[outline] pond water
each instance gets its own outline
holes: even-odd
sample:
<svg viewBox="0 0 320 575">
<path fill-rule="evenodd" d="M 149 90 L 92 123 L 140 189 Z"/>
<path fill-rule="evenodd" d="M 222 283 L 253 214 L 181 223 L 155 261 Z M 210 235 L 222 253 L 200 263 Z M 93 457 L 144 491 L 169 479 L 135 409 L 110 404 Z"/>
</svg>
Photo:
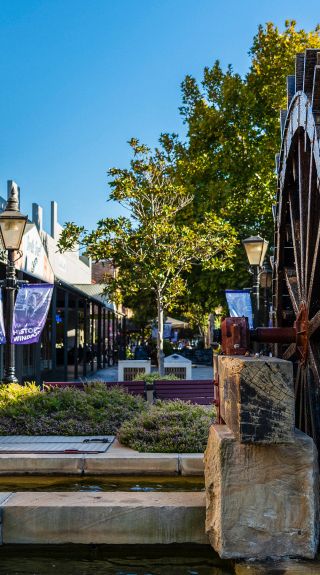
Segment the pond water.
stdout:
<svg viewBox="0 0 320 575">
<path fill-rule="evenodd" d="M 220 560 L 210 547 L 193 545 L 186 546 L 174 545 L 167 546 L 130 546 L 126 547 L 92 546 L 45 546 L 41 547 L 19 546 L 8 546 L 0 547 L 0 575 L 6 575 L 235 575 L 231 564 Z"/>
<path fill-rule="evenodd" d="M 200 477 L 192 477 L 170 476 L 166 477 L 146 476 L 68 476 L 4 476 L 0 478 L 0 492 L 9 491 L 80 491 L 88 492 L 111 491 L 134 491 L 138 492 L 159 491 L 200 491 L 204 490 L 204 480 Z"/>
</svg>

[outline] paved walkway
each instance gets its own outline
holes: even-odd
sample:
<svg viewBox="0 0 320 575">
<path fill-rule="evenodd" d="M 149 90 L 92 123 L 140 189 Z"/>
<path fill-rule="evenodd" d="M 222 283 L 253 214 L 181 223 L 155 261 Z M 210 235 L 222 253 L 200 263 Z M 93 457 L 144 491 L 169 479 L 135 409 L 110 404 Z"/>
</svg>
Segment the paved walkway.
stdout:
<svg viewBox="0 0 320 575">
<path fill-rule="evenodd" d="M 118 374 L 117 366 L 112 366 L 114 367 L 110 367 L 103 369 L 99 370 L 86 378 L 89 381 L 95 381 L 99 380 L 104 381 L 117 381 L 118 377 L 117 372 Z M 213 368 L 209 366 L 202 366 L 198 365 L 192 367 L 192 379 L 194 380 L 201 379 L 199 380 L 212 379 L 213 377 Z"/>
</svg>

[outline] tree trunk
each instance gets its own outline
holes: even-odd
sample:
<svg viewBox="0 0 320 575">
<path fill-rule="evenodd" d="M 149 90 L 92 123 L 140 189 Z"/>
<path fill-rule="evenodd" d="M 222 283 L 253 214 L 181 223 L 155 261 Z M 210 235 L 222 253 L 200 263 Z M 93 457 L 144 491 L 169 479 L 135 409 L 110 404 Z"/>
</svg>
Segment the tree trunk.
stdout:
<svg viewBox="0 0 320 575">
<path fill-rule="evenodd" d="M 157 296 L 158 323 L 157 330 L 157 352 L 158 366 L 158 370 L 161 376 L 164 375 L 164 363 L 163 340 L 163 329 L 164 313 L 162 301 L 160 296 Z"/>
</svg>

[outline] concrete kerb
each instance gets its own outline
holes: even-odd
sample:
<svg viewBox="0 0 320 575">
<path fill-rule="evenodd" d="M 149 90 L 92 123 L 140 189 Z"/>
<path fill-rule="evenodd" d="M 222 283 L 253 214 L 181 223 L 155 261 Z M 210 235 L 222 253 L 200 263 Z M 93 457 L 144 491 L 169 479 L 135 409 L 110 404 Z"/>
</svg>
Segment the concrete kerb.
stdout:
<svg viewBox="0 0 320 575">
<path fill-rule="evenodd" d="M 20 475 L 24 474 L 39 475 L 94 475 L 98 474 L 109 475 L 167 475 L 202 476 L 204 472 L 203 459 L 203 454 L 189 454 L 141 453 L 122 446 L 115 440 L 112 445 L 106 453 L 92 454 L 76 454 L 32 453 L 28 454 L 24 453 L 0 453 L 0 475 Z"/>
</svg>

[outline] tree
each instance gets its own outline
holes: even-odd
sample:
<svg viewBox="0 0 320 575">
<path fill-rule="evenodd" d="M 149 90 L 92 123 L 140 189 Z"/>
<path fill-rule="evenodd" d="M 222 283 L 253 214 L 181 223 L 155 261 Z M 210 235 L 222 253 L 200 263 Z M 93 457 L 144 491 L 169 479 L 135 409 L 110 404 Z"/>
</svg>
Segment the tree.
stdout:
<svg viewBox="0 0 320 575">
<path fill-rule="evenodd" d="M 97 261 L 103 259 L 111 260 L 117 271 L 114 277 L 106 278 L 106 292 L 114 299 L 122 299 L 127 294 L 133 296 L 139 293 L 152 294 L 157 308 L 157 350 L 159 371 L 163 374 L 163 331 L 164 313 L 184 291 L 186 286 L 183 274 L 190 272 L 193 266 L 199 263 L 206 269 L 225 269 L 232 266 L 232 260 L 236 243 L 234 231 L 229 223 L 215 216 L 212 211 L 203 214 L 202 221 L 185 223 L 177 222 L 177 216 L 193 201 L 193 195 L 175 176 L 178 170 L 176 155 L 172 154 L 172 148 L 163 144 L 153 151 L 132 138 L 130 144 L 133 154 L 129 169 L 113 168 L 109 170 L 111 191 L 110 199 L 117 201 L 129 211 L 129 217 L 107 218 L 99 221 L 96 229 L 91 233 L 71 222 L 66 224 L 59 241 L 59 250 L 71 249 L 78 241 L 85 249 L 85 254 Z"/>
<path fill-rule="evenodd" d="M 243 287 L 251 283 L 247 271 L 247 262 L 239 241 L 250 235 L 260 234 L 272 243 L 273 235 L 272 205 L 275 201 L 276 187 L 275 156 L 280 146 L 279 110 L 286 107 L 286 76 L 294 73 L 295 55 L 308 47 L 320 49 L 320 31 L 318 26 L 310 32 L 297 29 L 295 21 L 287 21 L 283 32 L 271 23 L 259 27 L 250 50 L 251 64 L 248 74 L 243 78 L 229 66 L 224 72 L 217 60 L 212 67 L 205 68 L 200 82 L 188 75 L 182 83 L 182 104 L 180 111 L 187 126 L 187 139 L 185 143 L 172 139 L 179 162 L 177 178 L 183 181 L 186 188 L 192 190 L 194 198 L 182 215 L 184 222 L 201 220 L 203 211 L 213 210 L 218 217 L 232 225 L 238 234 L 239 244 L 237 251 L 237 273 L 211 271 L 193 268 L 187 279 L 192 303 L 203 305 L 203 314 L 223 300 L 225 288 Z"/>
</svg>

